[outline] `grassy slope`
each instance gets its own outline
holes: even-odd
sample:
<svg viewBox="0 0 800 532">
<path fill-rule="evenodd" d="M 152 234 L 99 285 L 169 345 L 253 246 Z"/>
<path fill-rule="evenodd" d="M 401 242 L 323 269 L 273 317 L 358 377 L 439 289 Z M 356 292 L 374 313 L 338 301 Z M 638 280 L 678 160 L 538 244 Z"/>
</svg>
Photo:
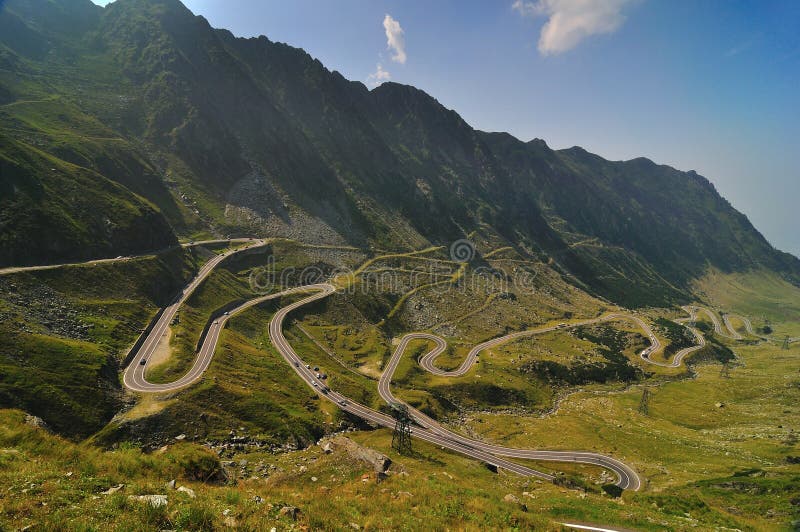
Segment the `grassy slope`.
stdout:
<svg viewBox="0 0 800 532">
<path fill-rule="evenodd" d="M 4 250 L 0 256 L 0 265 L 44 264 L 65 260 L 77 260 L 163 248 L 175 242 L 174 237 L 166 222 L 157 210 L 145 200 L 92 170 L 77 166 L 20 142 L 1 136 L 0 167 L 3 215 L 0 219 L 0 241 Z"/>
<path fill-rule="evenodd" d="M 221 340 L 209 369 L 198 384 L 167 396 L 147 396 L 146 405 L 126 412 L 97 436 L 97 441 L 107 443 L 127 439 L 138 439 L 151 443 L 182 433 L 217 438 L 240 426 L 246 426 L 263 441 L 276 445 L 288 442 L 302 446 L 314 441 L 327 430 L 326 424 L 338 425 L 338 414 L 321 409 L 317 397 L 304 386 L 270 344 L 266 326 L 274 310 L 288 301 L 279 299 L 262 305 L 232 318 Z M 272 256 L 280 280 L 280 272 L 314 263 L 332 251 L 300 246 L 291 242 L 279 241 L 261 252 L 242 256 L 234 255 L 210 275 L 180 311 L 180 322 L 172 326 L 171 357 L 148 373 L 149 380 L 168 382 L 183 374 L 194 362 L 196 342 L 211 312 L 235 300 L 254 296 L 247 281 L 251 270 L 268 263 Z M 346 252 L 342 257 L 327 256 L 331 263 L 350 260 Z"/>
<path fill-rule="evenodd" d="M 725 274 L 712 270 L 696 282 L 696 289 L 701 297 L 713 306 L 723 308 L 731 312 L 737 312 L 749 317 L 754 328 L 762 327 L 767 322 L 774 324 L 775 331 L 773 337 L 781 339 L 786 335 L 793 336 L 800 336 L 800 309 L 796 303 L 800 298 L 800 288 L 790 284 L 774 273 L 762 270 L 735 274 Z"/>
<path fill-rule="evenodd" d="M 196 473 L 213 470 L 216 461 L 200 448 L 184 443 L 169 446 L 164 452 L 145 454 L 129 445 L 110 452 L 75 445 L 23 424 L 21 412 L 0 411 L 0 478 L 6 489 L 0 492 L 0 526 L 19 527 L 37 523 L 44 527 L 126 530 L 149 530 L 157 527 L 184 530 L 210 529 L 236 525 L 248 529 L 307 527 L 314 529 L 348 529 L 352 522 L 366 529 L 519 529 L 560 530 L 558 522 L 582 520 L 646 530 L 687 530 L 716 525 L 746 529 L 767 529 L 774 520 L 762 518 L 756 521 L 719 512 L 721 495 L 744 512 L 755 513 L 777 501 L 785 500 L 798 476 L 753 476 L 723 477 L 680 492 L 680 499 L 662 494 L 626 494 L 622 500 L 610 499 L 595 488 L 586 493 L 512 475 L 491 473 L 479 463 L 418 442 L 412 456 L 400 456 L 390 450 L 391 432 L 384 430 L 349 435 L 357 442 L 388 453 L 393 462 L 388 479 L 377 485 L 370 468 L 337 450 L 327 455 L 318 447 L 277 455 L 256 451 L 236 457 L 266 472 L 251 476 L 232 469 L 228 485 L 197 482 Z M 127 496 L 162 492 L 168 496 L 167 507 L 153 511 Z M 164 487 L 171 478 L 197 492 L 195 500 Z M 731 494 L 728 484 L 758 491 L 760 497 Z M 287 504 L 299 508 L 297 523 L 278 511 Z M 124 483 L 122 490 L 112 495 L 102 495 L 103 490 Z M 699 490 L 704 496 L 699 500 L 690 498 Z M 519 498 L 519 503 L 505 499 L 509 494 Z"/>
<path fill-rule="evenodd" d="M 667 381 L 652 390 L 648 416 L 638 413 L 642 392 L 639 386 L 612 393 L 600 393 L 592 389 L 575 393 L 562 402 L 557 412 L 543 418 L 514 415 L 470 415 L 467 429 L 486 438 L 514 445 L 550 448 L 582 448 L 610 453 L 631 463 L 648 480 L 647 492 L 635 498 L 643 503 L 653 502 L 667 513 L 686 513 L 698 523 L 744 528 L 773 529 L 799 518 L 793 492 L 797 490 L 800 468 L 786 461 L 800 452 L 795 434 L 800 423 L 797 345 L 784 352 L 774 343 L 741 343 L 715 338 L 736 353 L 738 365 L 725 377 L 717 364 L 695 366 L 695 379 Z M 800 299 L 790 290 L 766 290 L 781 284 L 778 280 L 754 276 L 715 276 L 718 287 L 732 287 L 736 290 L 715 293 L 706 279 L 706 294 L 727 294 L 725 310 L 746 313 L 756 308 L 773 318 L 776 329 L 790 331 L 796 326 L 791 322 L 778 319 L 800 311 Z M 681 499 L 697 501 L 688 507 Z"/>
<path fill-rule="evenodd" d="M 763 345 L 733 346 L 745 366 L 733 369 L 729 380 L 720 376 L 718 366 L 700 366 L 696 380 L 668 382 L 655 391 L 648 416 L 636 414 L 640 393 L 637 387 L 609 394 L 617 385 L 587 388 L 563 401 L 557 414 L 541 418 L 526 415 L 516 407 L 548 403 L 546 387 L 517 394 L 532 382 L 522 383 L 508 362 L 541 346 L 543 359 L 579 344 L 590 362 L 602 344 L 565 335 L 542 338 L 541 345 L 510 344 L 483 359 L 480 368 L 463 379 L 481 375 L 486 387 L 458 386 L 458 379 L 433 379 L 416 372 L 411 354 L 398 369 L 397 392 L 437 416 L 451 413 L 450 401 L 419 389 L 423 380 L 425 389 L 460 399 L 467 417 L 466 433 L 525 447 L 586 448 L 614 454 L 633 463 L 650 482 L 647 493 L 627 496 L 624 516 L 617 505 L 594 493 L 583 499 L 542 487 L 541 504 L 547 516 L 615 523 L 642 528 L 692 526 L 683 513 L 689 513 L 695 524 L 766 528 L 791 520 L 790 490 L 796 466 L 785 465 L 786 456 L 799 454 L 794 443 L 789 446 L 789 428 L 797 426 L 797 386 L 787 377 L 797 370 L 790 351 L 778 358 Z M 324 406 L 300 384 L 269 344 L 265 325 L 281 301 L 235 316 L 202 383 L 168 397 L 150 398 L 97 436 L 96 441 L 108 443 L 126 439 L 168 442 L 179 433 L 198 438 L 223 436 L 229 429 L 243 426 L 270 445 L 310 443 L 342 421 L 335 409 Z M 374 326 L 396 307 L 396 321 L 411 329 L 418 314 L 433 325 L 470 315 L 447 335 L 466 335 L 442 361 L 443 366 L 455 365 L 473 342 L 504 332 L 505 315 L 516 316 L 515 328 L 544 321 L 594 316 L 604 311 L 604 305 L 548 278 L 545 269 L 533 280 L 541 283 L 534 292 L 501 299 L 472 316 L 471 311 L 482 306 L 487 293 L 477 290 L 448 298 L 429 289 L 417 291 L 398 308 L 395 302 L 410 289 L 406 282 L 393 287 L 393 298 L 381 293 L 343 293 L 296 316 L 315 337 L 340 355 L 347 368 L 341 367 L 293 326 L 286 333 L 307 360 L 324 368 L 335 386 L 376 406 L 375 381 L 352 373 L 361 370 L 373 375 L 381 366 L 391 347 L 385 331 Z M 470 478 L 474 486 L 454 488 L 454 500 L 489 500 L 505 491 L 526 490 L 514 476 L 486 482 L 480 465 L 418 445 L 424 453 L 437 455 L 433 463 L 459 478 Z M 251 269 L 265 257 L 255 255 L 214 273 L 220 278 L 198 292 L 197 317 L 239 294 Z M 105 312 L 115 307 L 102 296 L 116 266 L 101 268 L 71 268 L 38 273 L 60 279 Z M 423 519 L 463 519 L 458 506 L 440 506 L 432 497 L 436 490 L 451 490 L 438 482 L 426 483 L 418 475 L 399 486 L 425 501 L 415 505 Z M 323 511 L 336 520 L 351 519 L 357 482 L 353 491 L 344 490 L 339 501 L 305 495 L 292 499 L 306 506 L 309 524 Z M 283 268 L 315 260 L 309 249 L 286 244 L 277 255 Z M 605 481 L 597 469 L 542 465 L 543 469 L 566 470 L 589 479 L 589 486 Z M 273 493 L 294 493 L 309 480 L 308 475 L 287 475 Z M 372 267 L 388 267 L 407 273 L 420 259 L 403 257 Z M 495 526 L 516 515 L 515 511 L 494 514 L 504 503 L 492 506 L 485 518 Z M 361 436 L 385 453 L 389 447 L 385 432 Z M 581 336 L 615 343 L 608 331 L 589 331 Z M 365 522 L 391 524 L 373 512 L 363 508 Z M 245 504 L 237 510 L 245 520 L 262 513 Z M 479 413 L 485 408 L 515 408 L 514 415 Z M 752 500 L 743 495 L 748 490 L 762 490 L 765 496 Z M 778 304 L 779 308 L 796 308 L 789 294 Z M 731 477 L 749 467 L 765 471 L 752 475 Z M 123 506 L 117 510 L 133 520 L 136 509 Z M 240 493 L 263 488 L 261 483 L 244 484 Z M 687 506 L 684 498 L 699 498 L 700 502 Z M 166 517 L 177 520 L 183 506 Z M 87 294 L 79 286 L 97 287 Z M 776 389 L 776 379 L 789 385 Z"/>
<path fill-rule="evenodd" d="M 244 315 L 235 317 L 223 335 L 211 365 L 199 383 L 182 391 L 151 399 L 160 402 L 155 415 L 138 419 L 136 409 L 127 415 L 123 415 L 98 435 L 97 441 L 107 443 L 129 439 L 138 439 L 148 442 L 167 440 L 181 433 L 193 436 L 219 438 L 224 437 L 230 430 L 245 427 L 262 440 L 278 445 L 288 441 L 300 445 L 311 443 L 323 434 L 326 418 L 319 408 L 319 401 L 288 368 L 282 358 L 269 346 L 265 348 L 262 337 L 264 326 L 268 321 L 274 305 L 266 304 L 262 308 L 254 309 Z"/>
<path fill-rule="evenodd" d="M 81 167 L 91 169 L 118 183 L 156 206 L 177 229 L 183 229 L 191 214 L 177 204 L 171 196 L 157 170 L 142 151 L 127 139 L 92 116 L 79 109 L 70 99 L 58 96 L 50 96 L 45 99 L 30 101 L 24 100 L 0 107 L 0 122 L 7 134 L 24 142 L 29 142 L 59 158 Z"/>
<path fill-rule="evenodd" d="M 188 278 L 193 267 L 193 258 L 180 249 L 154 257 L 146 257 L 114 264 L 108 263 L 11 274 L 0 277 L 0 361 L 0 405 L 22 408 L 41 417 L 57 431 L 73 436 L 86 436 L 100 429 L 120 409 L 122 396 L 117 374 L 122 357 L 154 314 Z"/>
<path fill-rule="evenodd" d="M 0 106 L 0 164 L 2 168 L 3 211 L 15 215 L 0 218 L 0 234 L 4 251 L 0 258 L 4 264 L 35 264 L 121 254 L 161 248 L 175 241 L 164 214 L 177 229 L 185 228 L 190 214 L 175 204 L 157 171 L 138 148 L 76 104 L 87 98 L 95 105 L 113 114 L 117 103 L 107 98 L 108 86 L 90 84 L 74 99 L 75 87 L 64 88 L 57 80 L 76 75 L 57 66 L 35 67 L 0 46 L 0 56 L 12 57 L 13 68 L 0 70 L 0 88 L 14 95 L 9 103 Z M 52 83 L 43 83 L 41 75 L 35 73 L 36 68 L 44 68 Z M 102 77 L 99 70 L 93 76 Z"/>
</svg>

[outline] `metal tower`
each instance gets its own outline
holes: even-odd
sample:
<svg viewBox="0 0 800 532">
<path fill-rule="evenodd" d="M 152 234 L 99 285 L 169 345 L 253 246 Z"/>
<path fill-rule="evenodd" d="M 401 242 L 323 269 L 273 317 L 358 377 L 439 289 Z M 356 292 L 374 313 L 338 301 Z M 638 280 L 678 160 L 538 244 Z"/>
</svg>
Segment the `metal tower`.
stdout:
<svg viewBox="0 0 800 532">
<path fill-rule="evenodd" d="M 396 421 L 393 434 L 392 447 L 402 454 L 411 454 L 412 450 L 410 425 L 411 421 L 407 406 L 402 403 L 392 403 L 392 414 Z"/>
</svg>

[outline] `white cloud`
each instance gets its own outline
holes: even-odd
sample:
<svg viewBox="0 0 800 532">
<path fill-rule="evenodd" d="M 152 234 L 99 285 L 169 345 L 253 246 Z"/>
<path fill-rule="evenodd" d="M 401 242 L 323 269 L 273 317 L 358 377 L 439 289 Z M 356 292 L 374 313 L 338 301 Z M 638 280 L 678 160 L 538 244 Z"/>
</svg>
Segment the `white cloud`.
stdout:
<svg viewBox="0 0 800 532">
<path fill-rule="evenodd" d="M 391 74 L 387 71 L 385 71 L 379 62 L 376 66 L 376 71 L 367 77 L 367 85 L 373 88 L 378 86 L 382 84 L 382 83 L 391 79 Z"/>
<path fill-rule="evenodd" d="M 726 57 L 733 57 L 738 55 L 752 48 L 755 43 L 761 38 L 762 34 L 760 31 L 746 40 L 739 43 L 735 46 L 729 49 L 725 54 Z"/>
<path fill-rule="evenodd" d="M 521 15 L 532 17 L 547 16 L 548 20 L 542 28 L 538 45 L 539 52 L 544 55 L 558 54 L 574 48 L 585 38 L 593 35 L 614 33 L 623 23 L 626 17 L 622 14 L 623 7 L 635 0 L 539 0 L 535 1 L 515 0 L 511 7 Z"/>
<path fill-rule="evenodd" d="M 407 58 L 405 48 L 404 32 L 400 25 L 400 23 L 388 14 L 386 14 L 383 23 L 387 40 L 387 47 L 395 52 L 390 59 L 401 64 L 405 64 Z"/>
</svg>

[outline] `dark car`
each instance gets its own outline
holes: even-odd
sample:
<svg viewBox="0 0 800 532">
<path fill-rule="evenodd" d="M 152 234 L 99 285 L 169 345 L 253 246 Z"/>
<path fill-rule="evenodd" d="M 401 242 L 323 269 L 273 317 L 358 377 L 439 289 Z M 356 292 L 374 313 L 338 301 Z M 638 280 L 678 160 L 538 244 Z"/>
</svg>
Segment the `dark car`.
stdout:
<svg viewBox="0 0 800 532">
<path fill-rule="evenodd" d="M 146 364 L 147 360 L 148 359 L 143 359 L 140 361 L 140 365 L 144 366 Z"/>
</svg>

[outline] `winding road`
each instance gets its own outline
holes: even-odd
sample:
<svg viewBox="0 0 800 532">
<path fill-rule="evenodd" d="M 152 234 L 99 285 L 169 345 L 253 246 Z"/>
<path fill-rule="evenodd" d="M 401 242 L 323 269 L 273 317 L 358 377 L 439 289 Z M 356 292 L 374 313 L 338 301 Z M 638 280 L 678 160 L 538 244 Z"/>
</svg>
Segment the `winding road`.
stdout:
<svg viewBox="0 0 800 532">
<path fill-rule="evenodd" d="M 691 321 L 695 321 L 697 316 L 698 311 L 703 312 L 712 321 L 715 333 L 721 336 L 735 340 L 743 340 L 744 338 L 732 325 L 730 318 L 737 318 L 742 322 L 748 334 L 756 336 L 753 329 L 752 324 L 748 318 L 739 315 L 723 314 L 723 321 L 727 332 L 723 331 L 720 321 L 716 313 L 709 309 L 704 307 L 692 306 L 682 308 L 692 315 Z"/>
<path fill-rule="evenodd" d="M 179 308 L 214 269 L 220 263 L 229 255 L 249 249 L 266 245 L 268 241 L 247 239 L 250 244 L 233 251 L 222 253 L 213 257 L 201 267 L 194 279 L 184 288 L 174 301 L 163 310 L 159 318 L 125 370 L 123 377 L 123 384 L 129 389 L 140 392 L 162 392 L 178 389 L 194 382 L 199 379 L 210 363 L 213 356 L 217 338 L 228 316 L 213 323 L 208 330 L 207 337 L 192 367 L 188 373 L 173 383 L 165 384 L 157 384 L 149 383 L 145 377 L 146 363 L 155 350 L 168 328 Z M 275 295 L 252 300 L 239 308 L 243 310 L 270 298 L 279 296 Z M 208 342 L 209 337 L 214 339 L 213 343 Z"/>
<path fill-rule="evenodd" d="M 26 266 L 17 266 L 0 268 L 0 276 L 5 275 L 28 271 L 48 270 L 65 267 L 82 267 L 107 263 L 113 263 L 129 261 L 147 254 L 134 256 L 120 256 L 113 258 L 105 258 L 97 259 L 81 262 Z M 258 239 L 246 237 L 247 238 L 217 239 L 200 241 L 178 244 L 157 250 L 154 250 L 149 254 L 154 255 L 181 248 L 188 248 L 212 244 L 235 243 L 260 242 Z"/>
<path fill-rule="evenodd" d="M 268 243 L 263 240 L 253 240 L 246 246 L 217 256 L 208 261 L 172 304 L 165 308 L 124 371 L 123 382 L 128 389 L 138 392 L 171 392 L 190 385 L 200 379 L 212 360 L 221 333 L 230 317 L 269 300 L 290 295 L 310 294 L 279 309 L 269 323 L 270 340 L 280 354 L 303 381 L 322 398 L 331 401 L 341 409 L 378 426 L 392 428 L 396 425 L 393 417 L 358 403 L 331 389 L 306 365 L 284 336 L 283 325 L 287 316 L 296 309 L 327 297 L 337 290 L 332 284 L 322 283 L 297 287 L 253 298 L 218 318 L 210 325 L 193 365 L 185 375 L 171 383 L 152 383 L 146 380 L 147 362 L 182 304 L 226 256 Z M 506 447 L 472 439 L 452 431 L 411 406 L 407 405 L 415 425 L 411 430 L 412 436 L 521 475 L 538 477 L 553 481 L 555 476 L 515 462 L 509 459 L 567 462 L 596 465 L 612 471 L 617 477 L 616 485 L 624 489 L 639 490 L 642 481 L 632 468 L 616 458 L 588 451 L 532 450 Z M 446 340 L 429 333 L 409 333 L 401 338 L 378 382 L 379 395 L 389 404 L 402 403 L 391 392 L 392 377 L 410 342 L 417 340 L 431 341 L 434 346 L 419 359 L 421 367 L 432 374 L 445 377 L 462 376 L 472 368 L 483 351 L 517 339 L 553 331 L 615 320 L 629 320 L 637 324 L 649 339 L 650 345 L 639 354 L 645 362 L 666 367 L 678 367 L 685 357 L 705 345 L 705 340 L 699 330 L 689 327 L 697 341 L 697 345 L 685 349 L 676 354 L 670 362 L 660 362 L 649 359 L 651 354 L 661 348 L 661 343 L 647 323 L 634 314 L 612 313 L 600 317 L 517 332 L 483 342 L 472 348 L 458 368 L 448 371 L 435 367 L 435 361 L 447 348 Z M 722 329 L 712 312 L 701 307 L 683 307 L 691 315 L 676 322 L 695 321 L 700 310 L 708 313 L 717 328 Z M 745 325 L 750 322 L 740 317 Z M 726 320 L 729 330 L 734 331 Z"/>
</svg>

